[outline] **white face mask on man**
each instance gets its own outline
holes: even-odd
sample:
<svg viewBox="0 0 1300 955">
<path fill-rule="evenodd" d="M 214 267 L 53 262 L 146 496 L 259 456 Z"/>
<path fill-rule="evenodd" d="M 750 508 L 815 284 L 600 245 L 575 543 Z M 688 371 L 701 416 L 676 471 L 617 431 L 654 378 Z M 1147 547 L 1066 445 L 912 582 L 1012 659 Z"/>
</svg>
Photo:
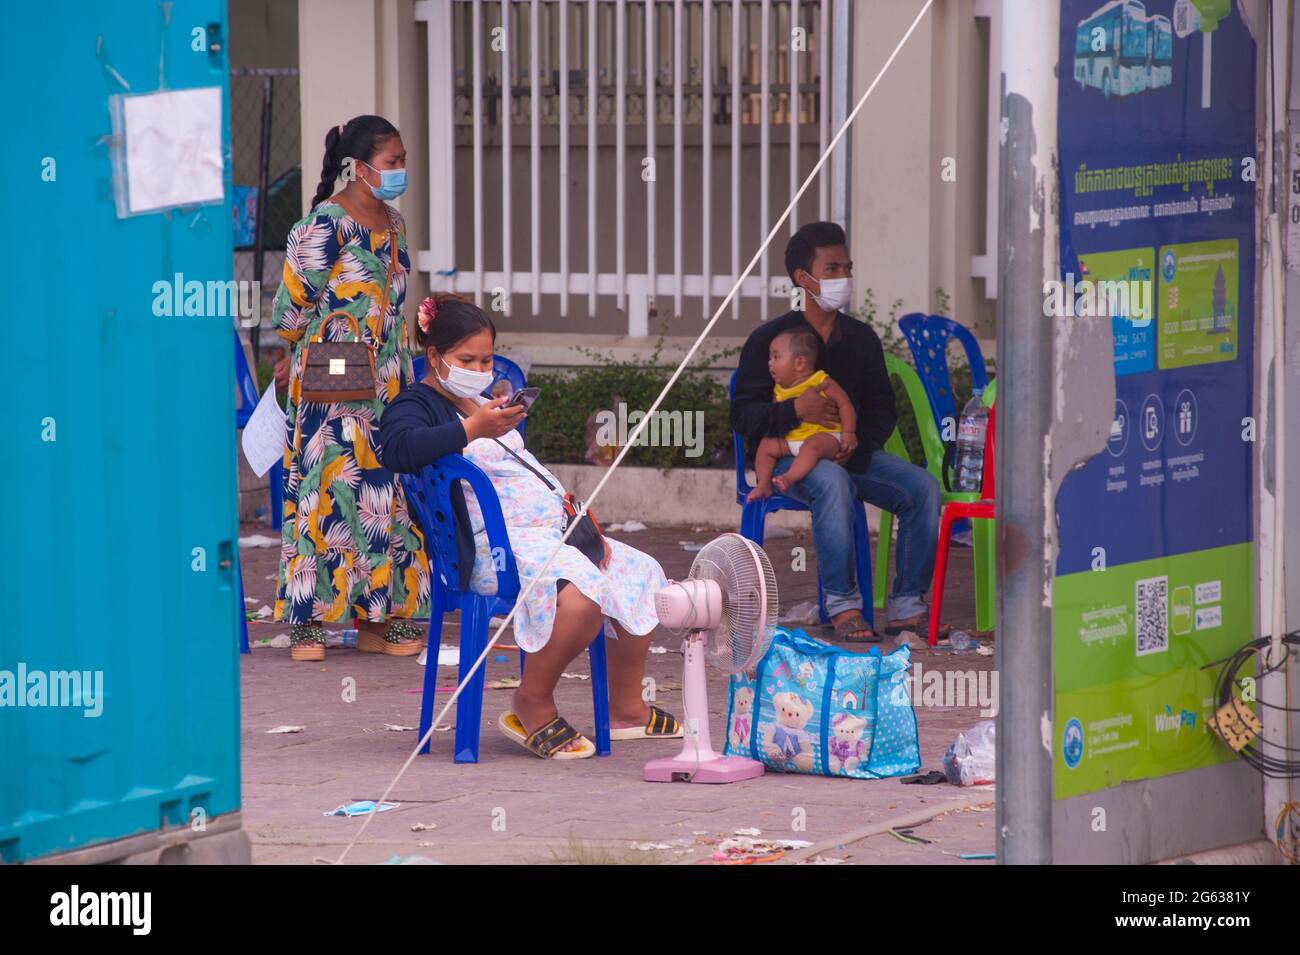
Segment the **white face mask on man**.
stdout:
<svg viewBox="0 0 1300 955">
<path fill-rule="evenodd" d="M 848 306 L 852 299 L 852 278 L 830 278 L 819 280 L 820 293 L 814 293 L 813 298 L 821 309 L 828 312 L 837 312 Z"/>
<path fill-rule="evenodd" d="M 439 362 L 448 368 L 448 378 L 443 378 L 435 372 L 438 382 L 451 393 L 460 397 L 469 398 L 476 398 L 491 385 L 494 377 L 491 372 L 479 372 L 457 366 L 452 366 L 439 356 Z"/>
</svg>

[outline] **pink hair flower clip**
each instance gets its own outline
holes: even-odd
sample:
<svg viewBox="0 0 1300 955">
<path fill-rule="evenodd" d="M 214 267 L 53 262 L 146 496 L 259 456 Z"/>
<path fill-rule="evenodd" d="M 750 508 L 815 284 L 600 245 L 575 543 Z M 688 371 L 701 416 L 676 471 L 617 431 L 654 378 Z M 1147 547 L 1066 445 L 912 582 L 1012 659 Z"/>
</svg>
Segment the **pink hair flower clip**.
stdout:
<svg viewBox="0 0 1300 955">
<path fill-rule="evenodd" d="M 438 307 L 438 301 L 432 296 L 427 296 L 421 303 L 418 310 L 418 325 L 422 333 L 427 333 L 430 323 L 435 319 Z"/>
</svg>

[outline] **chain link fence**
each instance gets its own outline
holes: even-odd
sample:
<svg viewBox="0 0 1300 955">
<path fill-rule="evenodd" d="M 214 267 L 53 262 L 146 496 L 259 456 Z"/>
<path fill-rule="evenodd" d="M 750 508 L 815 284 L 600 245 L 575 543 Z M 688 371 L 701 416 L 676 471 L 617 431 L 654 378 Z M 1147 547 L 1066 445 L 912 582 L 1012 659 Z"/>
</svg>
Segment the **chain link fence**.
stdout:
<svg viewBox="0 0 1300 955">
<path fill-rule="evenodd" d="M 272 301 L 281 279 L 287 233 L 302 214 L 301 203 L 300 82 L 297 68 L 236 68 L 231 70 L 230 86 L 234 224 L 234 279 L 261 282 L 261 325 L 249 330 L 249 338 L 260 364 L 274 356 L 262 351 L 261 345 L 277 346 L 279 340 L 270 331 Z"/>
</svg>

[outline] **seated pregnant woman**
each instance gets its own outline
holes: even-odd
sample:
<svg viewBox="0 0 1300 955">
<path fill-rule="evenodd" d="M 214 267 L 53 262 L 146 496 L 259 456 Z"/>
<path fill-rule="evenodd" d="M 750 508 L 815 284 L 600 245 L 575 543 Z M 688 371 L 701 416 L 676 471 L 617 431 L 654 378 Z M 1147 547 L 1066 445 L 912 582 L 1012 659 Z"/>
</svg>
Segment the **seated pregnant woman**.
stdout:
<svg viewBox="0 0 1300 955">
<path fill-rule="evenodd" d="M 522 405 L 507 406 L 507 396 L 488 399 L 481 394 L 491 382 L 496 329 L 477 306 L 449 295 L 427 298 L 420 308 L 417 339 L 427 356 L 426 377 L 405 390 L 387 408 L 381 422 L 381 461 L 393 471 L 413 473 L 447 454 L 462 454 L 488 475 L 498 496 L 523 590 L 537 579 L 514 618 L 515 641 L 530 656 L 510 708 L 497 720 L 500 731 L 544 759 L 579 759 L 595 754 L 595 746 L 558 714 L 553 692 L 564 669 L 597 638 L 603 622 L 608 639 L 608 670 L 612 740 L 678 738 L 683 734 L 676 718 L 642 700 L 642 685 L 651 634 L 658 622 L 653 603 L 654 593 L 667 584 L 661 566 L 650 556 L 614 540 L 605 540 L 605 553 L 597 564 L 567 542 L 543 572 L 566 527 L 562 485 L 526 448 L 516 427 L 527 413 Z M 458 584 L 484 595 L 494 592 L 495 574 L 481 512 L 472 491 L 457 483 L 451 496 L 457 517 L 461 565 L 474 571 Z"/>
</svg>

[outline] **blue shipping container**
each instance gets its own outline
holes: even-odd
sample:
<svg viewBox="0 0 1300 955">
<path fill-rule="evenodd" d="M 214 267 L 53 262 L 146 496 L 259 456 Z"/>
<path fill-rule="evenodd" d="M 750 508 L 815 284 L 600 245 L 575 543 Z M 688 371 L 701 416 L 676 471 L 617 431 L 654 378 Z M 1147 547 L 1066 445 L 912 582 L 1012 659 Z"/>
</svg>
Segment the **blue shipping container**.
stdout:
<svg viewBox="0 0 1300 955">
<path fill-rule="evenodd" d="M 0 40 L 4 111 L 11 128 L 2 183 L 10 271 L 3 303 L 9 333 L 0 366 L 0 393 L 16 456 L 0 467 L 4 512 L 3 623 L 0 627 L 0 862 L 22 861 L 173 826 L 191 826 L 240 809 L 235 567 L 237 539 L 232 318 L 229 314 L 170 316 L 160 304 L 158 283 L 229 281 L 232 277 L 226 8 L 222 1 L 72 0 L 53 6 L 20 3 L 6 9 Z M 121 219 L 116 214 L 112 181 L 110 95 L 217 87 L 223 107 L 224 202 Z"/>
</svg>

